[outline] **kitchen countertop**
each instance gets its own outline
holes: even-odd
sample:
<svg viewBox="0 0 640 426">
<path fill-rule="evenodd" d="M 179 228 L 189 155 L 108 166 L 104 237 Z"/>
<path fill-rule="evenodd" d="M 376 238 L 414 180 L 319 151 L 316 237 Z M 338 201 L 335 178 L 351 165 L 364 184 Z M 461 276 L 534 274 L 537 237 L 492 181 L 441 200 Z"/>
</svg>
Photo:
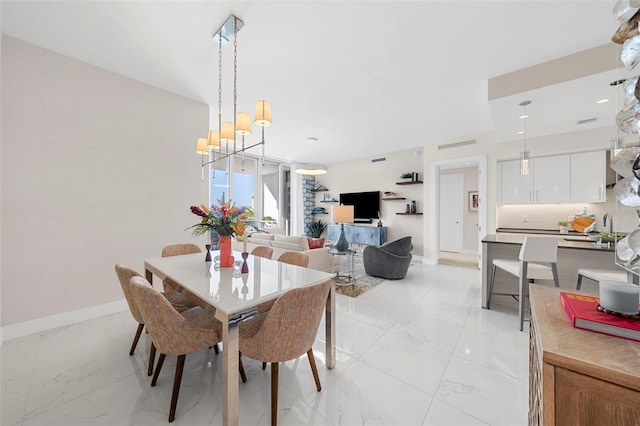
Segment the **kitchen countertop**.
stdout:
<svg viewBox="0 0 640 426">
<path fill-rule="evenodd" d="M 551 235 L 557 235 L 559 239 L 558 244 L 558 249 L 570 249 L 587 250 L 611 252 L 615 250 L 614 244 L 607 245 L 603 243 L 601 247 L 597 246 L 596 242 L 590 240 L 580 241 L 571 240 L 571 241 L 564 240 L 563 237 L 573 238 L 586 235 L 574 232 L 573 235 L 569 234 L 561 234 L 559 233 Z M 482 241 L 484 243 L 511 244 L 522 245 L 525 235 L 516 235 L 504 233 L 500 234 L 489 234 L 484 237 Z M 535 230 L 529 230 L 528 234 L 540 233 Z"/>
</svg>

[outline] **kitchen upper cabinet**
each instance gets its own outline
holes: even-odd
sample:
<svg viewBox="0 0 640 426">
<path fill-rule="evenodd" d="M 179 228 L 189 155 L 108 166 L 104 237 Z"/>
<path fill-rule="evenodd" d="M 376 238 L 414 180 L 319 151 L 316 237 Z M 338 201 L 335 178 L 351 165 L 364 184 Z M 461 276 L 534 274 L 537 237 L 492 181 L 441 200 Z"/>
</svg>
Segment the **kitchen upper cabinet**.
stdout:
<svg viewBox="0 0 640 426">
<path fill-rule="evenodd" d="M 500 179 L 499 177 L 500 189 L 499 187 L 500 198 L 499 202 L 503 204 L 527 204 L 533 201 L 532 195 L 533 187 L 533 176 L 532 171 L 527 175 L 520 175 L 520 160 L 510 160 L 508 161 L 503 161 L 499 163 Z M 530 170 L 532 165 L 536 160 L 530 160 Z"/>
<path fill-rule="evenodd" d="M 570 164 L 571 170 L 571 202 L 586 202 L 593 203 L 606 201 L 606 193 L 605 189 L 606 177 L 606 155 L 605 151 L 596 151 L 592 152 L 587 152 L 571 154 Z"/>
<path fill-rule="evenodd" d="M 571 178 L 570 155 L 561 155 L 535 158 L 533 161 L 533 202 L 541 204 L 556 203 L 565 203 L 569 202 L 571 198 L 570 189 Z"/>
</svg>

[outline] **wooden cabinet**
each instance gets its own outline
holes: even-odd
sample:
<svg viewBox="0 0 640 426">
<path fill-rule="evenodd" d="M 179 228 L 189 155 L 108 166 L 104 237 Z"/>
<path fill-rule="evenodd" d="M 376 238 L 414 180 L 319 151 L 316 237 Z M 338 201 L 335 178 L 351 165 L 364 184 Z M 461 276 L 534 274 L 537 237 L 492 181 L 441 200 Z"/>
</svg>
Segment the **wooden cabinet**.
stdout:
<svg viewBox="0 0 640 426">
<path fill-rule="evenodd" d="M 533 175 L 531 172 L 527 175 L 520 175 L 520 164 L 519 160 L 511 160 L 507 161 L 503 161 L 499 163 L 500 169 L 500 202 L 503 204 L 527 204 L 533 202 Z M 535 162 L 535 160 L 530 160 L 530 162 Z"/>
<path fill-rule="evenodd" d="M 554 203 L 565 203 L 570 201 L 570 159 L 569 155 L 558 155 L 554 156 L 541 157 L 533 159 L 532 169 L 533 179 L 533 202 L 541 204 Z"/>
<path fill-rule="evenodd" d="M 572 327 L 559 301 L 559 289 L 538 285 L 530 285 L 531 313 L 529 383 L 529 425 L 612 425 L 627 426 L 640 425 L 640 343 Z"/>
<path fill-rule="evenodd" d="M 592 152 L 576 153 L 570 155 L 571 181 L 571 202 L 587 202 L 591 203 L 598 202 L 606 202 L 606 196 L 605 186 L 606 180 L 606 155 L 605 151 L 596 151 Z"/>
</svg>

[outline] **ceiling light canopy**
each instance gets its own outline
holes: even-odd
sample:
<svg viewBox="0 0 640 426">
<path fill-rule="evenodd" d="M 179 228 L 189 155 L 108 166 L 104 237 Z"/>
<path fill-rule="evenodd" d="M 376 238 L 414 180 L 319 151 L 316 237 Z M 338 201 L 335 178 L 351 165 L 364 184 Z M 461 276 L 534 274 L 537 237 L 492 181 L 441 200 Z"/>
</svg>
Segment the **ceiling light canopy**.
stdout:
<svg viewBox="0 0 640 426">
<path fill-rule="evenodd" d="M 325 165 L 316 164 L 300 163 L 302 164 L 297 164 L 294 170 L 295 173 L 303 175 L 308 175 L 313 176 L 322 175 L 327 173 L 327 169 Z"/>
</svg>

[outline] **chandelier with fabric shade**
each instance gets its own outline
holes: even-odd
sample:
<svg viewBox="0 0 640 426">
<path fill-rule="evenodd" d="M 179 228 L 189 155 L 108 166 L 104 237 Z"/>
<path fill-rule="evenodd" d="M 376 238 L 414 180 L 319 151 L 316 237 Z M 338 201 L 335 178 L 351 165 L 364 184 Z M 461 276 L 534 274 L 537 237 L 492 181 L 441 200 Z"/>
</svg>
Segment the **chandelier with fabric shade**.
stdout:
<svg viewBox="0 0 640 426">
<path fill-rule="evenodd" d="M 213 38 L 218 44 L 218 130 L 210 130 L 207 138 L 197 138 L 196 152 L 202 156 L 202 177 L 204 181 L 204 167 L 210 164 L 215 168 L 215 163 L 237 154 L 242 154 L 246 151 L 257 146 L 262 146 L 262 156 L 264 162 L 264 149 L 265 143 L 264 128 L 272 126 L 271 108 L 269 102 L 265 100 L 258 100 L 255 107 L 253 123 L 261 128 L 261 141 L 249 145 L 245 145 L 245 137 L 252 134 L 250 113 L 237 111 L 237 38 L 238 32 L 244 25 L 243 21 L 232 14 L 218 30 Z M 233 70 L 233 121 L 222 121 L 222 46 L 233 39 L 233 53 L 234 57 Z M 205 162 L 205 156 L 209 158 Z"/>
</svg>

